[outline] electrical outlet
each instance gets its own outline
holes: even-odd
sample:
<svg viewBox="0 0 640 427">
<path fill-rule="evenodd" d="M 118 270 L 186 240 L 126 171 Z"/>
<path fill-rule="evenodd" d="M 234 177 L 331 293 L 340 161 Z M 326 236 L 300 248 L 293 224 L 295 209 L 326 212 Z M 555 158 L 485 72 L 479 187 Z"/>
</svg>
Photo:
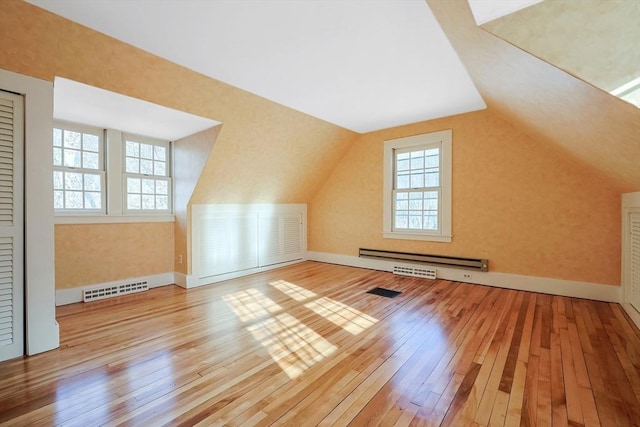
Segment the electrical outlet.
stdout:
<svg viewBox="0 0 640 427">
<path fill-rule="evenodd" d="M 472 274 L 470 273 L 463 273 L 463 279 L 466 280 L 471 280 L 472 278 Z"/>
<path fill-rule="evenodd" d="M 179 256 L 178 254 L 178 263 L 181 264 L 183 263 L 183 257 L 181 253 Z"/>
</svg>

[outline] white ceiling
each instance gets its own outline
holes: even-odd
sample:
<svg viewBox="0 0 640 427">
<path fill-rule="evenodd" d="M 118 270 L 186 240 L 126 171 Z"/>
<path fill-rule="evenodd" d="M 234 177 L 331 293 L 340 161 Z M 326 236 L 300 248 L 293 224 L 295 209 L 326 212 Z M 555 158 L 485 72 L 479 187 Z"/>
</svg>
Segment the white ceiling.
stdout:
<svg viewBox="0 0 640 427">
<path fill-rule="evenodd" d="M 463 66 L 424 0 L 362 0 L 340 1 L 312 0 L 297 1 L 281 0 L 208 1 L 202 0 L 135 0 L 123 1 L 101 0 L 27 0 L 41 7 L 191 69 L 305 113 L 358 132 L 364 132 L 487 108 Z"/>
<path fill-rule="evenodd" d="M 541 2 L 544 0 L 472 0 L 468 0 L 471 9 L 478 26 L 488 22 L 530 6 Z"/>
<path fill-rule="evenodd" d="M 54 83 L 54 119 L 62 120 L 94 126 L 105 129 L 121 130 L 131 133 L 160 139 L 174 141 L 220 124 L 219 122 L 126 96 L 59 77 L 56 77 Z"/>
</svg>

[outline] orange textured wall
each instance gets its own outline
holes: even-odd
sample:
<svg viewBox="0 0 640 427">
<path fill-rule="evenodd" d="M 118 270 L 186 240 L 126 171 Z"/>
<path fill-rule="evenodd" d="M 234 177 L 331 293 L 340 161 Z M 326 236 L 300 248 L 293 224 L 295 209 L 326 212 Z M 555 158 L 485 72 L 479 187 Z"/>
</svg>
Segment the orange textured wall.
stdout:
<svg viewBox="0 0 640 427">
<path fill-rule="evenodd" d="M 173 272 L 173 250 L 174 240 L 173 223 L 137 223 L 133 224 L 55 225 L 55 239 L 56 253 L 55 266 L 56 288 L 61 289 L 171 272 Z"/>
<path fill-rule="evenodd" d="M 487 110 L 367 134 L 360 137 L 313 200 L 309 208 L 309 250 L 356 256 L 360 247 L 489 259 L 491 271 L 616 285 L 620 284 L 620 195 L 614 182 L 604 181 L 581 162 L 574 160 L 553 145 L 533 139 Z M 383 144 L 385 140 L 445 129 L 453 129 L 453 219 L 453 243 L 439 243 L 386 239 L 382 238 L 382 192 Z"/>
<path fill-rule="evenodd" d="M 189 203 L 307 203 L 342 155 L 346 152 L 357 134 L 285 107 L 187 69 L 19 0 L 0 0 L 0 68 L 50 81 L 59 76 L 223 122 L 214 148 L 206 163 Z M 57 241 L 56 260 L 83 256 L 66 252 L 78 246 L 65 244 L 61 236 Z M 107 252 L 114 252 L 124 237 L 115 232 L 101 242 Z M 102 270 L 116 271 L 119 266 L 83 265 L 84 269 L 96 269 L 95 275 L 109 281 L 119 278 L 103 276 Z M 79 283 L 74 278 L 64 276 L 65 269 L 57 276 L 61 283 Z M 134 276 L 143 275 L 140 270 Z"/>
</svg>

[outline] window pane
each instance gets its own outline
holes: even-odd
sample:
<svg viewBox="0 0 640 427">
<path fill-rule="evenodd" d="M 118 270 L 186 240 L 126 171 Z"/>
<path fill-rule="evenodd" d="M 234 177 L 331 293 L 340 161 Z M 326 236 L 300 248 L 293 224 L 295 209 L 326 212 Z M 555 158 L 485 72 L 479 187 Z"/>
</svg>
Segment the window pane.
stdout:
<svg viewBox="0 0 640 427">
<path fill-rule="evenodd" d="M 425 230 L 437 230 L 438 228 L 438 220 L 437 213 L 432 214 L 434 215 L 429 215 L 424 217 L 424 223 L 423 225 Z"/>
<path fill-rule="evenodd" d="M 434 167 L 439 167 L 439 157 L 438 155 L 434 155 L 432 156 L 427 156 L 425 159 L 425 167 L 431 168 Z"/>
<path fill-rule="evenodd" d="M 156 161 L 154 163 L 154 175 L 159 176 L 166 176 L 166 162 Z"/>
<path fill-rule="evenodd" d="M 157 181 L 156 182 L 156 194 L 164 194 L 164 195 L 168 194 L 168 183 L 167 181 L 159 180 Z"/>
<path fill-rule="evenodd" d="M 98 153 L 88 152 L 83 152 L 83 168 L 88 169 L 100 169 L 99 164 L 99 157 Z"/>
<path fill-rule="evenodd" d="M 141 160 L 140 161 L 140 173 L 142 174 L 149 175 L 153 175 L 153 161 L 151 160 L 147 160 L 143 159 Z"/>
<path fill-rule="evenodd" d="M 424 157 L 419 157 L 417 158 L 412 158 L 411 161 L 411 169 L 423 169 L 424 167 Z"/>
<path fill-rule="evenodd" d="M 85 209 L 101 209 L 101 194 L 96 192 L 85 192 Z"/>
<path fill-rule="evenodd" d="M 151 179 L 142 179 L 142 193 L 145 194 L 154 194 L 155 192 L 155 180 Z"/>
<path fill-rule="evenodd" d="M 53 188 L 59 190 L 64 189 L 63 173 L 59 171 L 54 171 L 53 174 Z"/>
<path fill-rule="evenodd" d="M 83 150 L 95 152 L 99 152 L 99 138 L 97 135 L 87 134 L 83 134 Z"/>
<path fill-rule="evenodd" d="M 64 174 L 65 188 L 67 190 L 82 190 L 83 186 L 82 179 L 82 173 L 72 173 L 68 172 Z M 82 200 L 80 197 L 80 201 Z"/>
<path fill-rule="evenodd" d="M 80 151 L 67 149 L 64 149 L 64 166 L 69 167 L 75 167 L 80 168 L 81 166 L 81 160 Z"/>
<path fill-rule="evenodd" d="M 397 171 L 404 171 L 409 169 L 410 164 L 410 160 L 406 159 L 408 160 L 398 160 L 397 163 Z"/>
<path fill-rule="evenodd" d="M 422 199 L 418 199 L 412 198 L 409 202 L 409 209 L 414 210 L 422 210 L 423 206 Z M 418 197 L 422 197 L 422 193 L 417 193 Z"/>
<path fill-rule="evenodd" d="M 59 147 L 63 146 L 62 145 L 62 130 L 60 129 L 54 128 L 53 131 L 53 145 Z"/>
<path fill-rule="evenodd" d="M 154 158 L 155 160 L 166 161 L 166 148 L 164 147 L 158 146 L 154 146 Z"/>
<path fill-rule="evenodd" d="M 131 157 L 139 157 L 139 144 L 135 142 L 130 141 L 126 141 L 126 147 L 125 152 L 126 150 L 126 156 Z"/>
<path fill-rule="evenodd" d="M 410 188 L 410 176 L 407 174 L 399 174 L 397 178 L 397 182 L 396 187 L 398 189 L 405 189 Z"/>
<path fill-rule="evenodd" d="M 139 160 L 136 158 L 127 157 L 126 160 L 126 166 L 125 168 L 127 173 L 139 173 Z"/>
<path fill-rule="evenodd" d="M 411 188 L 423 188 L 424 186 L 424 174 L 420 173 L 418 174 L 412 174 L 411 177 Z"/>
<path fill-rule="evenodd" d="M 127 208 L 136 210 L 135 209 L 139 210 L 141 206 L 140 203 L 140 195 L 129 194 L 127 198 Z"/>
<path fill-rule="evenodd" d="M 412 229 L 422 229 L 422 216 L 420 215 L 410 215 L 409 218 L 409 228 Z"/>
<path fill-rule="evenodd" d="M 54 191 L 54 209 L 63 209 L 64 207 L 64 200 L 63 191 L 57 190 L 59 191 Z"/>
<path fill-rule="evenodd" d="M 146 159 L 153 159 L 153 146 L 148 144 L 140 144 L 140 157 Z"/>
<path fill-rule="evenodd" d="M 409 216 L 405 215 L 396 214 L 395 219 L 395 228 L 401 228 L 406 229 L 408 226 L 408 217 Z"/>
<path fill-rule="evenodd" d="M 410 153 L 408 152 L 404 152 L 406 153 L 398 153 L 396 157 L 397 157 L 398 160 L 402 160 L 409 159 L 410 157 Z"/>
<path fill-rule="evenodd" d="M 130 193 L 140 193 L 141 191 L 141 186 L 140 179 L 134 178 L 127 178 L 127 192 Z"/>
<path fill-rule="evenodd" d="M 65 191 L 65 209 L 83 209 L 83 193 L 80 191 Z"/>
<path fill-rule="evenodd" d="M 55 148 L 54 146 L 53 151 L 53 164 L 56 166 L 61 166 L 62 164 L 62 149 L 60 148 Z"/>
<path fill-rule="evenodd" d="M 85 174 L 84 177 L 84 189 L 87 191 L 98 191 L 98 193 L 101 189 L 101 179 L 100 175 L 90 174 Z"/>
<path fill-rule="evenodd" d="M 152 210 L 155 209 L 155 196 L 151 195 L 143 195 L 142 198 L 142 209 L 148 210 Z"/>
<path fill-rule="evenodd" d="M 156 196 L 156 209 L 167 210 L 168 210 L 168 197 L 166 196 Z"/>
<path fill-rule="evenodd" d="M 396 210 L 408 210 L 408 201 L 406 200 L 396 200 Z"/>
<path fill-rule="evenodd" d="M 68 148 L 81 149 L 81 133 L 70 131 L 65 130 L 64 133 L 64 146 Z"/>
<path fill-rule="evenodd" d="M 426 187 L 435 187 L 439 186 L 439 173 L 437 172 L 434 173 L 432 172 L 426 174 Z"/>
</svg>

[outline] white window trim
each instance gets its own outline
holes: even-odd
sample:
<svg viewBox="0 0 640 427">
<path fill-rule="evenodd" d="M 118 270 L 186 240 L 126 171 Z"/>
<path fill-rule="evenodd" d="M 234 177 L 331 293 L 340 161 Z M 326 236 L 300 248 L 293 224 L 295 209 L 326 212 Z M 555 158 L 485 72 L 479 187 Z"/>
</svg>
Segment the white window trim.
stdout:
<svg viewBox="0 0 640 427">
<path fill-rule="evenodd" d="M 451 208 L 452 202 L 451 194 L 452 154 L 452 130 L 441 131 L 385 141 L 384 145 L 383 188 L 383 237 L 385 238 L 442 242 L 452 242 Z M 431 148 L 439 146 L 441 150 L 440 186 L 441 190 L 441 197 L 439 213 L 440 230 L 436 231 L 416 231 L 412 230 L 394 231 L 393 224 L 394 150 L 416 147 L 426 147 Z"/>
<path fill-rule="evenodd" d="M 172 174 L 171 164 L 173 154 L 170 141 L 166 141 L 127 133 L 112 129 L 101 130 L 101 140 L 103 151 L 101 159 L 106 163 L 103 172 L 106 176 L 103 194 L 103 206 L 105 206 L 105 212 L 70 210 L 54 210 L 54 224 L 94 224 L 127 223 L 176 222 L 173 213 L 173 196 L 172 177 L 168 176 L 170 188 L 169 210 L 157 212 L 141 211 L 136 210 L 126 211 L 125 207 L 126 191 L 124 187 L 124 167 L 125 157 L 123 153 L 123 144 L 125 136 L 129 136 L 142 142 L 148 141 L 154 143 L 161 142 L 167 146 L 169 158 L 167 164 L 167 171 Z M 84 129 L 93 132 L 98 128 L 77 123 L 55 120 L 54 127 L 62 127 L 80 131 Z"/>
</svg>

